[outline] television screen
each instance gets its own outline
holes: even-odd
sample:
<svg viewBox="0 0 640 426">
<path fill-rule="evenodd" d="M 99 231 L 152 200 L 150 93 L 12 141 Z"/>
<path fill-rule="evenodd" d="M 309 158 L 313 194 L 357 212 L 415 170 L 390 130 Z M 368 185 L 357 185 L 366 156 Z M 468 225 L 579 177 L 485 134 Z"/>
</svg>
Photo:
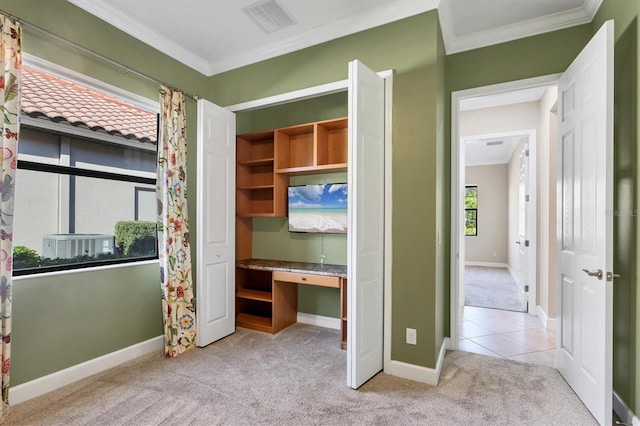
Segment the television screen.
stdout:
<svg viewBox="0 0 640 426">
<path fill-rule="evenodd" d="M 330 233 L 346 233 L 348 220 L 347 209 L 348 202 L 347 184 L 343 183 L 291 186 L 288 189 L 289 232 Z"/>
</svg>

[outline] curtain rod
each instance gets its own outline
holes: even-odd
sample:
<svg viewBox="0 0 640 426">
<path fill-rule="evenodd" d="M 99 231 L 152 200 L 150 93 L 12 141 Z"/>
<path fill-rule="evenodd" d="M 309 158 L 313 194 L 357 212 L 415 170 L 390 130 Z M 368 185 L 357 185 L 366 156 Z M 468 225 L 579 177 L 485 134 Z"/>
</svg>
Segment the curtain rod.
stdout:
<svg viewBox="0 0 640 426">
<path fill-rule="evenodd" d="M 200 98 L 197 96 L 181 90 L 172 85 L 163 82 L 155 78 L 134 69 L 94 51 L 84 47 L 74 42 L 57 35 L 43 28 L 15 16 L 0 9 L 0 13 L 1 13 L 20 23 L 26 27 L 34 30 L 70 47 L 71 47 L 96 58 L 100 60 L 141 78 L 148 81 L 161 85 L 163 85 L 173 90 L 180 91 L 186 96 L 191 98 L 196 101 Z"/>
</svg>

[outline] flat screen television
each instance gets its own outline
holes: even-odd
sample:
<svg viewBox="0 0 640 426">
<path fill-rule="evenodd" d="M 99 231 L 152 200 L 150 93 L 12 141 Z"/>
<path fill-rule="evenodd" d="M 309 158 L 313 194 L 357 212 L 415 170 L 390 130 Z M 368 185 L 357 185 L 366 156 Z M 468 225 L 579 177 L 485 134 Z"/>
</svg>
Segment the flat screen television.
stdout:
<svg viewBox="0 0 640 426">
<path fill-rule="evenodd" d="M 330 183 L 324 184 L 289 186 L 288 193 L 289 231 L 294 232 L 343 234 L 347 232 L 348 216 L 347 212 L 348 200 L 347 183 Z"/>
</svg>

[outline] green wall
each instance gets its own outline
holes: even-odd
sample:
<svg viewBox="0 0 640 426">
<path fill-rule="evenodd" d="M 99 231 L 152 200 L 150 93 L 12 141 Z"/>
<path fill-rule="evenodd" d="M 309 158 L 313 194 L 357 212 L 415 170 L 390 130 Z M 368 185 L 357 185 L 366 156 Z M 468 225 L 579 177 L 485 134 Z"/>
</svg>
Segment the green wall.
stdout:
<svg viewBox="0 0 640 426">
<path fill-rule="evenodd" d="M 439 270 L 443 265 L 436 265 L 436 171 L 441 167 L 437 163 L 436 132 L 438 127 L 437 108 L 438 74 L 442 72 L 442 64 L 438 64 L 438 31 L 437 12 L 430 12 L 212 77 L 211 82 L 215 103 L 228 105 L 347 78 L 347 63 L 355 58 L 360 60 L 375 71 L 394 69 L 393 122 L 392 134 L 393 140 L 393 252 L 392 359 L 428 367 L 435 367 L 437 352 L 442 342 L 443 331 L 436 332 L 437 315 L 448 316 L 448 308 L 436 312 L 436 288 L 445 288 L 446 275 Z M 417 328 L 418 346 L 404 344 L 405 327 Z"/>
<path fill-rule="evenodd" d="M 591 25 L 594 33 L 606 20 L 614 19 L 615 33 L 614 76 L 614 160 L 615 168 L 614 183 L 615 187 L 614 206 L 621 214 L 614 217 L 614 270 L 622 276 L 615 280 L 613 289 L 614 295 L 613 377 L 614 389 L 638 416 L 640 409 L 640 369 L 638 365 L 640 357 L 640 315 L 637 310 L 640 305 L 637 268 L 640 254 L 637 222 L 638 208 L 638 159 L 637 128 L 639 115 L 638 100 L 638 48 L 639 44 L 638 19 L 640 4 L 637 0 L 605 0 Z"/>
<path fill-rule="evenodd" d="M 152 262 L 145 265 L 110 268 L 99 272 L 87 270 L 61 274 L 47 274 L 37 277 L 22 277 L 15 279 L 13 287 L 13 314 L 11 384 L 14 386 L 161 335 L 163 331 L 160 300 L 158 262 Z"/>
<path fill-rule="evenodd" d="M 152 264 L 22 278 L 18 279 L 13 286 L 12 385 L 16 385 L 158 336 L 162 334 L 162 322 L 158 264 Z M 0 0 L 0 9 L 33 24 L 185 91 L 206 97 L 209 86 L 207 78 L 63 0 L 36 1 L 32 0 Z M 151 99 L 158 100 L 157 85 L 118 68 L 55 42 L 39 32 L 26 27 L 23 42 L 25 52 Z M 196 164 L 196 118 L 195 102 L 188 100 L 187 105 L 188 124 L 189 162 Z M 192 230 L 191 235 L 195 235 L 195 197 L 191 197 L 189 202 Z M 191 167 L 188 174 L 191 193 L 195 193 L 196 169 Z"/>
</svg>

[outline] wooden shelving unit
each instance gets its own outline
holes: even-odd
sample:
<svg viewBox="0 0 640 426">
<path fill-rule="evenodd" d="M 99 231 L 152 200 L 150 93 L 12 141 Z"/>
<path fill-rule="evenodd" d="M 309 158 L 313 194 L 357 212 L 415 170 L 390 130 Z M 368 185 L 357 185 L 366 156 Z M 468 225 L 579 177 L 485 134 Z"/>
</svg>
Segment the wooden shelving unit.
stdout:
<svg viewBox="0 0 640 426">
<path fill-rule="evenodd" d="M 237 197 L 237 216 L 242 217 L 269 217 L 286 215 L 286 191 L 287 181 L 274 173 L 274 153 L 275 147 L 273 130 L 244 135 L 237 138 L 237 167 L 236 171 Z"/>
<path fill-rule="evenodd" d="M 290 175 L 343 171 L 347 171 L 348 123 L 346 117 L 237 136 L 236 201 L 236 260 L 252 259 L 252 235 L 253 217 L 287 217 L 287 191 Z M 298 288 L 295 283 L 273 280 L 271 272 L 236 268 L 236 325 L 270 333 L 275 333 L 297 321 L 297 300 Z"/>
<path fill-rule="evenodd" d="M 347 170 L 348 122 L 346 118 L 330 120 L 275 130 L 276 163 L 276 174 L 287 174 L 287 175 L 320 173 L 324 172 L 343 171 Z"/>
</svg>

